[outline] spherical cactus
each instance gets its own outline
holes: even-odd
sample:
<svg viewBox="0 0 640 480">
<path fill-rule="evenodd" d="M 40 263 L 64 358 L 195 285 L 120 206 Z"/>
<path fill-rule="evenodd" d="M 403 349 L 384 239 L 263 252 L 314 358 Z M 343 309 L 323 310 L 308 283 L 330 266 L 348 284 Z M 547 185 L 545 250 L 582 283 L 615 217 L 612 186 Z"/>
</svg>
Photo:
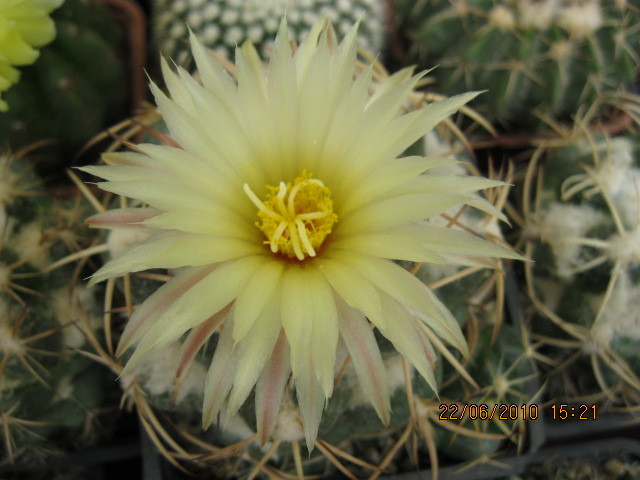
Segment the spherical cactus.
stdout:
<svg viewBox="0 0 640 480">
<path fill-rule="evenodd" d="M 184 41 L 189 27 L 203 43 L 225 58 L 233 59 L 236 47 L 248 39 L 254 43 L 263 57 L 267 58 L 273 47 L 273 39 L 277 31 L 281 16 L 286 12 L 291 40 L 300 41 L 323 14 L 331 20 L 340 36 L 344 34 L 359 20 L 359 45 L 375 54 L 382 48 L 384 25 L 382 0 L 284 0 L 268 1 L 248 0 L 153 0 L 154 38 L 162 53 L 182 64 L 189 52 L 189 45 Z"/>
<path fill-rule="evenodd" d="M 638 60 L 637 54 L 640 44 L 640 32 L 637 27 L 640 17 L 636 8 L 624 1 L 530 0 L 517 1 L 503 0 L 434 0 L 426 2 L 397 1 L 398 21 L 407 32 L 409 47 L 409 61 L 438 66 L 433 72 L 443 93 L 451 93 L 468 89 L 488 89 L 487 93 L 479 97 L 482 112 L 506 125 L 534 126 L 540 123 L 534 115 L 550 118 L 564 118 L 576 112 L 581 105 L 590 105 L 595 101 L 606 102 L 606 93 L 616 91 L 632 80 Z"/>
<path fill-rule="evenodd" d="M 97 414 L 106 402 L 106 369 L 78 353 L 78 349 L 87 348 L 85 333 L 98 327 L 100 315 L 93 293 L 79 286 L 72 265 L 46 273 L 52 263 L 90 244 L 92 237 L 86 228 L 77 229 L 75 219 L 85 215 L 86 206 L 76 200 L 57 201 L 50 197 L 33 170 L 33 165 L 23 154 L 4 151 L 0 153 L 0 167 L 2 174 L 0 181 L 0 425 L 0 436 L 4 451 L 0 466 L 9 461 L 30 464 L 43 462 L 51 453 L 87 447 L 102 436 Z"/>
<path fill-rule="evenodd" d="M 640 196 L 637 185 L 640 180 L 639 142 L 637 134 L 611 137 L 600 135 L 589 136 L 549 152 L 537 180 L 539 186 L 534 208 L 526 212 L 523 239 L 535 263 L 529 266 L 530 291 L 540 314 L 552 322 L 540 320 L 536 325 L 537 332 L 549 338 L 550 351 L 559 363 L 564 362 L 568 367 L 558 373 L 559 382 L 552 384 L 554 394 L 564 398 L 591 393 L 603 395 L 610 399 L 617 395 L 619 402 L 637 404 L 640 384 L 636 375 L 638 362 L 637 350 L 628 347 L 640 338 L 638 295 L 640 291 L 640 231 L 639 214 Z M 635 400 L 622 400 L 625 389 L 634 392 Z M 555 340 L 574 349 L 560 349 L 553 347 Z"/>
<path fill-rule="evenodd" d="M 126 111 L 126 80 L 122 48 L 123 32 L 104 5 L 86 0 L 67 0 L 53 15 L 57 32 L 56 39 L 41 51 L 40 57 L 32 66 L 22 69 L 21 82 L 8 92 L 6 99 L 11 110 L 0 117 L 0 138 L 10 139 L 15 149 L 45 138 L 50 142 L 49 150 L 67 159 L 72 157 L 102 129 L 115 120 Z"/>
</svg>

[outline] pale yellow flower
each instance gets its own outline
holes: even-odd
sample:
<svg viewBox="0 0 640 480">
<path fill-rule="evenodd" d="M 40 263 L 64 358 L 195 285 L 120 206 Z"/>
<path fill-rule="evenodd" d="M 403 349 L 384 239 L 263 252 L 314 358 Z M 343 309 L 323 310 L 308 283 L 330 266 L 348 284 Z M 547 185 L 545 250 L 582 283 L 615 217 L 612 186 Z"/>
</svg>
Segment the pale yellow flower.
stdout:
<svg viewBox="0 0 640 480">
<path fill-rule="evenodd" d="M 64 0 L 0 0 L 0 95 L 19 80 L 20 72 L 13 66 L 21 66 L 33 64 L 39 56 L 39 51 L 35 48 L 44 46 L 53 40 L 56 32 L 54 23 L 49 16 L 52 11 L 60 6 Z M 9 107 L 0 97 L 0 111 L 6 111 Z"/>
<path fill-rule="evenodd" d="M 214 332 L 221 333 L 205 384 L 204 427 L 209 426 L 228 400 L 226 414 L 234 415 L 256 384 L 256 424 L 264 442 L 272 433 L 290 372 L 293 378 L 309 448 L 313 446 L 325 401 L 332 395 L 337 345 L 342 341 L 350 353 L 364 390 L 384 423 L 389 420 L 389 400 L 382 360 L 369 321 L 411 362 L 435 391 L 434 354 L 421 322 L 464 353 L 468 348 L 455 318 L 423 283 L 389 259 L 474 265 L 473 256 L 501 256 L 517 258 L 517 254 L 461 230 L 436 227 L 419 223 L 455 205 L 465 204 L 492 211 L 492 207 L 473 192 L 501 184 L 483 178 L 429 175 L 421 173 L 453 160 L 436 157 L 398 157 L 412 143 L 475 96 L 475 92 L 461 95 L 400 116 L 401 105 L 422 75 L 412 76 L 409 68 L 397 73 L 372 93 L 371 68 L 354 76 L 356 57 L 356 28 L 334 49 L 328 27 L 319 21 L 293 54 L 283 20 L 268 67 L 264 67 L 250 42 L 237 51 L 237 79 L 231 78 L 192 36 L 191 42 L 202 85 L 181 68 L 175 74 L 163 62 L 163 72 L 171 100 L 154 84 L 150 86 L 176 146 L 138 145 L 139 153 L 105 154 L 106 165 L 83 169 L 108 181 L 98 184 L 105 190 L 147 202 L 148 208 L 114 210 L 88 220 L 93 226 L 143 228 L 151 236 L 110 261 L 93 276 L 92 282 L 151 268 L 180 268 L 179 273 L 150 297 L 134 312 L 121 339 L 118 354 L 138 344 L 124 371 L 128 371 L 190 330 L 178 369 L 181 373 Z"/>
</svg>

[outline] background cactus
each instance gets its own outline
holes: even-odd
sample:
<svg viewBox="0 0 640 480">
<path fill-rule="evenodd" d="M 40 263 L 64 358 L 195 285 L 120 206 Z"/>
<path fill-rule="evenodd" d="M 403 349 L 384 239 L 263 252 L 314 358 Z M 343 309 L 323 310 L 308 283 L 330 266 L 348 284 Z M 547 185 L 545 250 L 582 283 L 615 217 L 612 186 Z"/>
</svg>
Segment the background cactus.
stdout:
<svg viewBox="0 0 640 480">
<path fill-rule="evenodd" d="M 476 106 L 481 112 L 506 126 L 531 127 L 541 123 L 534 115 L 563 119 L 578 111 L 581 105 L 590 105 L 595 101 L 607 104 L 607 94 L 621 89 L 632 80 L 638 60 L 640 33 L 638 29 L 639 11 L 631 2 L 590 0 L 424 0 L 416 2 L 404 0 L 396 3 L 396 22 L 407 38 L 409 63 L 414 62 L 427 67 L 438 66 L 433 72 L 441 92 L 449 94 L 469 90 L 489 90 L 478 98 L 483 107 Z"/>
<path fill-rule="evenodd" d="M 18 148 L 42 139 L 50 141 L 48 151 L 67 161 L 75 156 L 78 152 L 91 138 L 126 112 L 127 84 L 123 58 L 123 32 L 104 5 L 88 0 L 66 0 L 62 6 L 51 15 L 56 25 L 57 35 L 55 40 L 41 51 L 40 58 L 32 65 L 22 69 L 21 81 L 7 93 L 6 100 L 10 106 L 9 112 L 0 115 L 0 138 L 10 138 L 13 147 Z"/>
<path fill-rule="evenodd" d="M 182 64 L 190 55 L 190 49 L 184 40 L 187 36 L 187 28 L 191 29 L 203 43 L 225 58 L 233 59 L 236 46 L 240 46 L 247 39 L 251 40 L 264 58 L 268 58 L 280 20 L 286 9 L 290 38 L 298 43 L 320 16 L 325 15 L 331 20 L 339 35 L 343 35 L 360 19 L 359 38 L 360 47 L 377 53 L 382 47 L 384 27 L 383 6 L 381 0 L 287 0 L 265 1 L 251 0 L 247 1 L 229 0 L 153 0 L 154 29 L 153 34 L 156 43 L 162 54 Z"/>
<path fill-rule="evenodd" d="M 639 143 L 637 135 L 622 135 L 611 137 L 594 133 L 585 138 L 577 138 L 562 147 L 549 151 L 536 179 L 537 186 L 534 206 L 525 211 L 525 222 L 522 234 L 527 250 L 536 262 L 528 267 L 529 291 L 541 316 L 533 327 L 549 342 L 548 354 L 558 365 L 551 377 L 550 394 L 556 398 L 575 399 L 591 394 L 602 403 L 615 403 L 637 406 L 640 400 L 640 380 L 637 375 L 640 364 L 637 348 L 632 348 L 640 338 L 639 311 L 640 278 L 638 274 L 640 263 L 640 236 L 638 183 L 640 179 Z M 538 166 L 534 161 L 529 167 L 532 174 Z"/>
<path fill-rule="evenodd" d="M 4 453 L 0 466 L 6 466 L 5 462 L 36 463 L 44 462 L 48 456 L 68 449 L 85 448 L 103 436 L 104 425 L 100 424 L 99 415 L 107 397 L 106 370 L 78 352 L 87 343 L 83 331 L 97 328 L 100 322 L 100 312 L 92 292 L 75 285 L 78 273 L 71 264 L 46 274 L 50 264 L 77 249 L 85 248 L 91 240 L 90 232 L 77 230 L 77 218 L 85 214 L 86 207 L 75 199 L 54 201 L 43 187 L 24 151 L 14 154 L 4 150 L 0 155 L 1 178 L 0 183 L 0 425 L 0 436 Z"/>
</svg>

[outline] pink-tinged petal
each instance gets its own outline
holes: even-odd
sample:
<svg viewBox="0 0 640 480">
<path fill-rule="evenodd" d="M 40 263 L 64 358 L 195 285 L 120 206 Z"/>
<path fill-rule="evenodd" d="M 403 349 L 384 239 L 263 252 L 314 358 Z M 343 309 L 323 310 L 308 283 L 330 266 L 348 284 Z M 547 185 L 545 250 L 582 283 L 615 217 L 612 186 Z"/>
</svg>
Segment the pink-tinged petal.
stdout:
<svg viewBox="0 0 640 480">
<path fill-rule="evenodd" d="M 204 344 L 218 328 L 227 317 L 232 304 L 230 304 L 209 318 L 199 326 L 191 331 L 183 346 L 175 377 L 180 377 L 183 371 L 186 371 L 187 367 L 191 364 L 197 353 Z"/>
<path fill-rule="evenodd" d="M 366 397 L 370 400 L 382 422 L 386 425 L 390 422 L 390 406 L 389 393 L 386 380 L 386 372 L 379 349 L 372 330 L 363 314 L 348 306 L 343 300 L 336 296 L 336 305 L 338 309 L 338 321 L 341 336 L 351 356 L 357 374 Z"/>
<path fill-rule="evenodd" d="M 278 414 L 282 403 L 283 393 L 291 371 L 289 357 L 290 353 L 288 344 L 283 330 L 281 330 L 276 344 L 269 360 L 265 366 L 258 380 L 256 387 L 255 405 L 257 424 L 257 430 L 260 436 L 262 445 L 264 445 L 273 432 L 277 422 Z"/>
<path fill-rule="evenodd" d="M 434 392 L 437 392 L 437 384 L 433 371 L 435 364 L 435 356 L 429 341 L 416 322 L 418 321 L 403 305 L 390 296 L 381 292 L 381 298 L 385 314 L 389 318 L 393 318 L 393 327 L 390 328 L 380 329 L 381 333 L 392 342 L 395 348 L 410 361 L 427 382 Z"/>
<path fill-rule="evenodd" d="M 214 313 L 219 311 L 236 299 L 238 294 L 256 269 L 266 261 L 271 260 L 261 256 L 251 256 L 218 265 L 211 272 L 174 301 L 158 316 L 139 341 L 136 349 L 126 364 L 124 371 L 126 373 L 168 344 L 179 339 L 186 332 L 198 326 L 205 321 Z M 233 325 L 232 313 L 228 313 Z"/>
<path fill-rule="evenodd" d="M 140 339 L 149 329 L 160 315 L 181 296 L 193 286 L 206 276 L 213 270 L 213 266 L 205 266 L 186 269 L 156 291 L 134 312 L 126 326 L 121 338 L 116 352 L 116 356 L 122 355 L 129 347 Z"/>
<path fill-rule="evenodd" d="M 85 223 L 94 228 L 125 228 L 148 229 L 142 222 L 158 215 L 163 211 L 152 208 L 122 208 L 108 211 L 91 216 L 85 220 Z"/>
<path fill-rule="evenodd" d="M 235 370 L 237 362 L 237 351 L 234 347 L 231 324 L 227 323 L 221 334 L 205 381 L 204 392 L 203 421 L 203 428 L 206 429 L 212 424 L 213 420 L 221 409 L 224 401 L 228 394 L 232 386 L 235 375 Z"/>
<path fill-rule="evenodd" d="M 325 401 L 325 397 L 315 371 L 315 367 L 310 350 L 304 350 L 298 357 L 298 375 L 294 378 L 299 407 L 302 419 L 307 447 L 310 453 L 313 449 L 315 443 Z"/>
<path fill-rule="evenodd" d="M 155 168 L 156 166 L 151 158 L 142 153 L 126 151 L 127 152 L 114 152 L 104 153 L 102 156 L 103 161 L 110 166 L 137 166 L 142 167 Z M 91 169 L 100 169 L 105 168 L 104 166 L 92 166 Z M 88 167 L 80 167 L 79 170 L 86 171 Z"/>
</svg>

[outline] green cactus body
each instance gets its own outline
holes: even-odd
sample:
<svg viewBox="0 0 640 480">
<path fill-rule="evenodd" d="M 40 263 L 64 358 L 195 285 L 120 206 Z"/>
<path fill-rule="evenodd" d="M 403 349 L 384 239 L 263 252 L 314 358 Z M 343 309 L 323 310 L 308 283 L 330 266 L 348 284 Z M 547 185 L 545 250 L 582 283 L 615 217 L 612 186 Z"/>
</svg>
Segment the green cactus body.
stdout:
<svg viewBox="0 0 640 480">
<path fill-rule="evenodd" d="M 203 43 L 224 57 L 233 59 L 235 48 L 248 39 L 254 43 L 264 58 L 268 58 L 282 14 L 286 11 L 291 40 L 300 41 L 320 16 L 325 15 L 332 21 L 340 36 L 344 35 L 353 24 L 360 20 L 359 36 L 360 46 L 377 54 L 382 47 L 384 23 L 382 3 L 378 0 L 248 0 L 153 0 L 154 24 L 154 37 L 162 53 L 181 64 L 188 57 L 189 47 L 183 40 L 187 35 L 187 28 L 191 29 Z"/>
<path fill-rule="evenodd" d="M 0 466 L 4 466 L 4 461 L 41 462 L 49 455 L 65 449 L 83 448 L 100 438 L 102 430 L 96 427 L 98 409 L 104 406 L 106 395 L 106 370 L 76 351 L 87 346 L 84 331 L 99 328 L 100 314 L 93 293 L 73 284 L 74 266 L 61 267 L 48 274 L 44 273 L 50 264 L 87 245 L 92 238 L 87 230 L 74 228 L 76 215 L 84 216 L 87 207 L 81 201 L 54 201 L 46 192 L 27 158 L 0 151 L 0 163 L 3 173 L 0 185 L 0 349 L 0 436 L 5 451 Z"/>
<path fill-rule="evenodd" d="M 57 31 L 56 39 L 41 51 L 40 59 L 33 65 L 23 69 L 20 83 L 10 90 L 6 97 L 11 110 L 0 117 L 0 138 L 10 138 L 14 147 L 27 145 L 42 139 L 51 140 L 51 150 L 61 155 L 73 156 L 94 136 L 125 112 L 126 90 L 126 78 L 121 49 L 123 37 L 121 29 L 110 16 L 105 7 L 86 0 L 68 0 L 53 15 Z"/>
<path fill-rule="evenodd" d="M 443 93 L 451 94 L 467 90 L 489 90 L 479 98 L 475 108 L 507 125 L 530 127 L 540 124 L 533 113 L 552 118 L 564 118 L 576 112 L 580 105 L 602 100 L 607 92 L 618 90 L 633 79 L 640 39 L 640 32 L 634 27 L 639 21 L 638 12 L 624 2 L 603 1 L 547 0 L 428 0 L 420 2 L 404 1 L 397 3 L 398 23 L 408 32 L 409 60 L 424 66 L 439 65 L 433 72 Z"/>
<path fill-rule="evenodd" d="M 637 136 L 618 136 L 612 138 L 597 136 L 589 141 L 578 141 L 550 153 L 545 161 L 539 197 L 539 210 L 529 216 L 523 234 L 530 243 L 532 258 L 536 262 L 532 269 L 534 291 L 548 310 L 543 315 L 552 318 L 553 322 L 538 321 L 535 328 L 544 335 L 577 343 L 582 358 L 569 367 L 567 378 L 574 378 L 580 384 L 570 392 L 563 391 L 558 384 L 553 391 L 560 397 L 603 391 L 611 386 L 622 389 L 627 381 L 637 390 L 626 371 L 637 371 L 638 359 L 637 349 L 628 348 L 640 338 L 638 319 L 640 291 L 640 249 L 639 196 L 637 187 L 640 176 L 639 146 Z M 558 360 L 568 360 L 572 352 L 549 347 Z"/>
<path fill-rule="evenodd" d="M 455 431 L 439 426 L 441 450 L 447 455 L 461 461 L 470 461 L 493 455 L 509 444 L 513 446 L 522 442 L 524 437 L 513 437 L 515 432 L 525 433 L 524 421 L 535 419 L 540 415 L 539 409 L 532 402 L 526 385 L 534 376 L 534 371 L 526 350 L 526 344 L 517 329 L 510 325 L 502 325 L 494 339 L 494 329 L 491 323 L 487 322 L 482 327 L 476 348 L 466 367 L 468 372 L 481 388 L 480 392 L 474 392 L 460 388 L 461 384 L 456 382 L 443 389 L 441 393 L 442 403 L 449 405 L 455 402 L 460 405 L 454 414 L 451 409 L 444 411 L 445 417 L 452 415 L 456 420 L 448 420 L 464 430 Z M 490 310 L 481 315 L 491 320 L 493 314 Z M 445 375 L 454 375 L 456 372 L 446 372 Z"/>
</svg>

